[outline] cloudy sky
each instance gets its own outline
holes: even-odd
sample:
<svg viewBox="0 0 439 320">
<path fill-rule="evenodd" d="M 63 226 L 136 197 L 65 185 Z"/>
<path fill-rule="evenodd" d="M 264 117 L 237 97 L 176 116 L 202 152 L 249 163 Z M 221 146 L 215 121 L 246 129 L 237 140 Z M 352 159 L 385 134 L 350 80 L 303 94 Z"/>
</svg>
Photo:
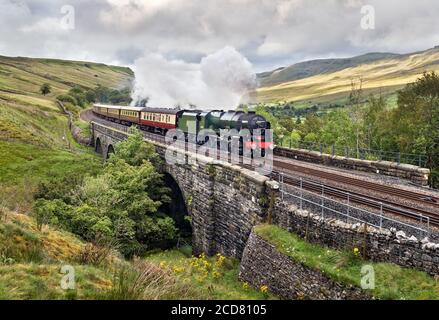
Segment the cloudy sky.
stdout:
<svg viewBox="0 0 439 320">
<path fill-rule="evenodd" d="M 437 0 L 77 0 L 68 2 L 64 0 L 0 0 L 0 55 L 50 57 L 87 60 L 125 65 L 129 65 L 146 54 L 157 54 L 169 60 L 179 60 L 189 63 L 199 63 L 203 57 L 229 46 L 234 48 L 249 60 L 256 71 L 266 70 L 306 59 L 328 57 L 344 57 L 374 51 L 409 52 L 439 45 L 439 5 Z M 364 5 L 371 5 L 375 11 L 375 29 L 364 30 L 361 26 L 361 20 L 364 16 L 361 10 Z M 74 27 L 69 25 L 71 9 L 65 5 L 71 5 L 74 9 Z"/>
</svg>

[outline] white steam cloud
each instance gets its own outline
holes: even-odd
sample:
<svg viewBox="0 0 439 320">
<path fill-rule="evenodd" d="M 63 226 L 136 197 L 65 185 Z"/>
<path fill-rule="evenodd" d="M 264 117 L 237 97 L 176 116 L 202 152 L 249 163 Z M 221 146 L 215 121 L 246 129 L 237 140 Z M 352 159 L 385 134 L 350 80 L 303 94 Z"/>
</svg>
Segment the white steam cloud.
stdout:
<svg viewBox="0 0 439 320">
<path fill-rule="evenodd" d="M 181 60 L 167 60 L 164 56 L 157 54 L 148 54 L 135 61 L 136 84 L 133 94 L 134 102 L 148 97 L 148 106 L 171 108 L 178 105 L 184 107 L 194 105 L 201 109 L 233 109 L 243 102 L 242 97 L 256 85 L 256 77 L 251 64 L 247 59 L 232 47 L 227 47 L 203 58 L 199 64 L 186 62 Z"/>
</svg>

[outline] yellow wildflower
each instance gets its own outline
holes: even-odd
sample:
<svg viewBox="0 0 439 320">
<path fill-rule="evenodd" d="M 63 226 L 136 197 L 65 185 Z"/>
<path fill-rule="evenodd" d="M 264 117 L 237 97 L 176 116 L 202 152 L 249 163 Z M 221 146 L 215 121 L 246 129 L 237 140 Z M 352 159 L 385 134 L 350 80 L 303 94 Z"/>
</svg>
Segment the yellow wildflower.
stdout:
<svg viewBox="0 0 439 320">
<path fill-rule="evenodd" d="M 260 292 L 266 294 L 264 293 L 268 293 L 268 286 L 264 285 L 260 287 Z"/>
</svg>

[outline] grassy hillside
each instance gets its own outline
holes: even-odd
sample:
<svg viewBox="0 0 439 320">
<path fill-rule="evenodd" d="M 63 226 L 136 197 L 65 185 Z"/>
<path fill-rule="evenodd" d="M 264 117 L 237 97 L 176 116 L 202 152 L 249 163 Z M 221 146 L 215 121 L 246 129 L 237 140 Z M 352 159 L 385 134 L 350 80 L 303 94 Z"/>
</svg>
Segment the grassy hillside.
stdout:
<svg viewBox="0 0 439 320">
<path fill-rule="evenodd" d="M 351 58 L 333 59 L 323 59 L 307 61 L 295 64 L 284 68 L 280 68 L 273 71 L 259 74 L 258 77 L 261 87 L 267 87 L 282 83 L 306 78 L 325 73 L 329 73 L 357 66 L 363 64 L 385 59 L 390 58 L 397 58 L 401 55 L 389 53 L 371 53 Z"/>
<path fill-rule="evenodd" d="M 382 93 L 386 95 L 390 95 L 408 83 L 413 82 L 425 71 L 439 70 L 439 47 L 422 52 L 404 55 L 378 54 L 370 54 L 350 59 L 332 60 L 323 60 L 304 63 L 263 75 L 261 87 L 250 95 L 252 102 L 266 102 L 289 101 L 301 102 L 305 104 L 320 103 L 343 103 L 350 92 L 352 80 L 357 81 L 361 78 L 363 82 L 363 88 L 366 94 L 371 93 Z"/>
<path fill-rule="evenodd" d="M 42 231 L 38 230 L 33 219 L 25 215 L 10 213 L 3 211 L 0 220 L 0 299 L 89 299 L 96 297 L 102 292 L 111 288 L 111 271 L 91 265 L 81 264 L 79 260 L 82 252 L 85 248 L 85 244 L 73 236 L 65 232 L 47 228 Z M 64 265 L 70 265 L 74 267 L 76 275 L 76 290 L 63 290 L 59 284 L 63 276 L 60 269 Z"/>
<path fill-rule="evenodd" d="M 57 106 L 56 97 L 78 86 L 85 90 L 95 88 L 99 85 L 118 90 L 129 87 L 133 79 L 133 73 L 129 69 L 90 63 L 53 60 L 0 57 L 0 286 L 0 299 L 208 299 L 223 298 L 263 299 L 270 297 L 237 281 L 238 263 L 224 258 L 192 258 L 189 249 L 152 254 L 145 259 L 126 261 L 114 249 L 106 245 L 86 243 L 70 233 L 62 230 L 54 221 L 51 227 L 46 225 L 40 230 L 33 216 L 34 195 L 38 188 L 39 183 L 53 178 L 62 179 L 98 173 L 102 168 L 102 159 L 90 148 L 83 147 L 75 143 L 69 132 L 67 118 Z M 73 266 L 75 274 L 75 289 L 65 290 L 61 288 L 60 283 L 64 276 L 60 269 L 66 265 Z M 44 97 L 39 91 L 43 83 L 50 83 L 53 92 Z M 71 109 L 78 110 L 78 106 L 69 105 Z M 83 129 L 88 127 L 83 123 L 78 123 Z"/>
<path fill-rule="evenodd" d="M 118 89 L 129 87 L 133 79 L 133 72 L 127 68 L 108 66 L 102 64 L 44 59 L 12 58 L 0 56 L 0 155 L 0 187 L 3 191 L 0 197 L 0 205 L 15 209 L 25 213 L 30 210 L 32 199 L 32 194 L 38 182 L 53 176 L 59 176 L 75 173 L 92 172 L 100 166 L 101 160 L 90 150 L 77 145 L 72 138 L 67 125 L 67 118 L 61 111 L 56 102 L 56 97 L 67 92 L 75 86 L 79 86 L 85 89 L 93 89 L 100 85 L 111 88 Z M 44 97 L 39 91 L 43 83 L 49 83 L 52 88 L 52 92 Z"/>
</svg>

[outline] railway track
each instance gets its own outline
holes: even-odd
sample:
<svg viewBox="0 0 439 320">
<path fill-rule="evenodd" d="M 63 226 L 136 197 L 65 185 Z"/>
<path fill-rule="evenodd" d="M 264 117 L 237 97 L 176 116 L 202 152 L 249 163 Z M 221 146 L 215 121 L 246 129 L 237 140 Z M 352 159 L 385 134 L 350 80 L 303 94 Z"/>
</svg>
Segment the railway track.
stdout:
<svg viewBox="0 0 439 320">
<path fill-rule="evenodd" d="M 341 188 L 329 187 L 324 185 L 298 178 L 290 177 L 292 176 L 283 175 L 282 179 L 283 183 L 299 188 L 316 193 L 315 194 L 328 196 L 347 201 L 351 204 L 353 203 L 375 209 L 380 212 L 391 214 L 406 218 L 432 226 L 439 226 L 439 215 L 420 209 L 415 209 L 411 207 L 387 200 L 386 201 L 378 200 L 373 197 L 350 191 L 349 192 Z M 272 178 L 278 180 L 281 173 L 276 171 L 272 173 Z"/>
<path fill-rule="evenodd" d="M 362 180 L 315 169 L 281 161 L 274 159 L 274 167 L 290 171 L 297 172 L 336 182 L 358 187 L 378 192 L 379 193 L 393 196 L 416 202 L 424 206 L 428 206 L 432 208 L 432 210 L 437 210 L 439 215 L 439 198 L 428 196 L 424 194 L 380 184 Z M 388 200 L 382 199 L 384 201 Z"/>
<path fill-rule="evenodd" d="M 288 172 L 297 172 L 322 179 L 353 186 L 412 201 L 429 207 L 438 214 L 419 208 L 414 208 L 410 206 L 383 198 L 379 198 L 362 194 L 362 193 L 349 191 L 341 188 L 320 184 L 289 176 L 283 176 L 284 183 L 298 187 L 302 184 L 302 187 L 306 190 L 321 194 L 323 189 L 325 195 L 345 200 L 348 193 L 350 203 L 354 203 L 387 213 L 403 217 L 425 223 L 429 222 L 430 225 L 439 226 L 439 197 L 428 197 L 424 194 L 403 190 L 393 187 L 353 178 L 337 174 L 310 168 L 274 159 L 274 168 L 278 170 L 284 170 Z M 165 137 L 148 132 L 144 133 L 145 138 L 163 142 Z M 88 115 L 86 119 L 110 125 L 114 124 L 93 115 Z M 279 178 L 279 171 L 273 171 L 273 178 Z"/>
</svg>

